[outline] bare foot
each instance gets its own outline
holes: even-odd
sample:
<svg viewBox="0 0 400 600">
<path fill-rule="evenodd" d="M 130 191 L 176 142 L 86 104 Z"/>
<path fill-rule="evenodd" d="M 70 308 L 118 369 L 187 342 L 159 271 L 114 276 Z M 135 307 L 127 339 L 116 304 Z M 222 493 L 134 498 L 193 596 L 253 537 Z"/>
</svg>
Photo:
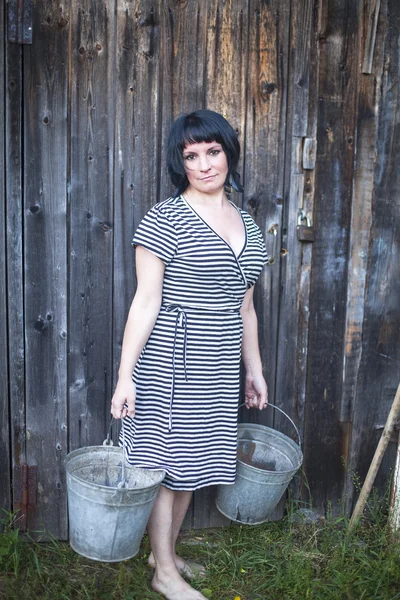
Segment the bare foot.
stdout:
<svg viewBox="0 0 400 600">
<path fill-rule="evenodd" d="M 175 561 L 176 567 L 180 574 L 184 575 L 189 579 L 201 578 L 206 576 L 206 570 L 205 566 L 195 562 L 191 560 L 185 560 L 177 555 L 175 555 Z M 151 552 L 148 559 L 148 565 L 155 570 L 156 566 L 156 562 L 153 553 Z"/>
<path fill-rule="evenodd" d="M 179 575 L 178 571 L 160 573 L 158 569 L 156 569 L 151 585 L 156 592 L 163 594 L 167 600 L 207 600 L 202 594 L 193 588 Z"/>
</svg>

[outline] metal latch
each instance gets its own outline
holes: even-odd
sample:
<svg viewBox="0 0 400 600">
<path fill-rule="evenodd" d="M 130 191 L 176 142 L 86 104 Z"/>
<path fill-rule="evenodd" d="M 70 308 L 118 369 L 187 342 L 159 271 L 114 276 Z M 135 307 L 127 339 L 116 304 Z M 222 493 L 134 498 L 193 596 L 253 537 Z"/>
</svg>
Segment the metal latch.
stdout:
<svg viewBox="0 0 400 600">
<path fill-rule="evenodd" d="M 304 211 L 301 207 L 299 210 L 297 226 L 296 231 L 297 229 L 297 237 L 299 241 L 304 242 L 314 242 L 314 233 L 313 228 L 311 224 L 310 218 L 308 217 Z M 303 224 L 305 220 L 306 224 Z"/>
</svg>

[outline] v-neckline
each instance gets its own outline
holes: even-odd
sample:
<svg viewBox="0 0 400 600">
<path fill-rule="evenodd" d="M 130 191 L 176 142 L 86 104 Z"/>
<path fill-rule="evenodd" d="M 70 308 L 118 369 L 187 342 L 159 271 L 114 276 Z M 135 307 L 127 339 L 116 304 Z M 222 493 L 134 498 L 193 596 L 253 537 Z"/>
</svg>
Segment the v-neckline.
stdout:
<svg viewBox="0 0 400 600">
<path fill-rule="evenodd" d="M 243 217 L 240 211 L 236 205 L 232 201 L 228 200 L 238 213 L 241 219 L 243 226 L 245 237 L 243 246 L 241 250 L 237 256 L 231 245 L 211 227 L 181 194 L 181 197 L 187 207 L 199 218 L 201 222 L 221 240 L 229 249 L 235 258 L 238 263 L 240 258 L 245 251 L 247 244 L 247 230 L 245 222 Z"/>
</svg>

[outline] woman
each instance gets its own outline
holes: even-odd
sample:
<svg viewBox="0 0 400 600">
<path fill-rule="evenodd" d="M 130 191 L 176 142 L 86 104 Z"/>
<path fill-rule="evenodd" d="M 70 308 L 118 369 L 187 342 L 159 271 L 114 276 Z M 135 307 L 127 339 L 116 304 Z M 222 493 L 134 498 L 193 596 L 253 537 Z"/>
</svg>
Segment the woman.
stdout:
<svg viewBox="0 0 400 600">
<path fill-rule="evenodd" d="M 112 401 L 112 413 L 115 418 L 123 417 L 127 441 L 127 460 L 132 464 L 147 469 L 165 469 L 166 474 L 147 526 L 152 552 L 149 562 L 155 569 L 152 587 L 170 600 L 200 600 L 205 598 L 182 578 L 181 573 L 191 574 L 187 565 L 175 552 L 175 544 L 193 491 L 207 485 L 232 484 L 235 479 L 240 360 L 242 355 L 246 371 L 245 400 L 248 407 L 266 408 L 267 388 L 262 372 L 253 299 L 254 284 L 268 258 L 261 232 L 249 214 L 236 208 L 226 197 L 225 186 L 230 185 L 242 192 L 237 171 L 240 149 L 236 133 L 222 115 L 206 110 L 199 110 L 178 119 L 173 125 L 168 142 L 167 163 L 172 182 L 177 188 L 175 196 L 158 204 L 150 210 L 139 225 L 131 244 L 136 247 L 137 289 L 129 314 L 124 335 L 118 383 Z"/>
</svg>

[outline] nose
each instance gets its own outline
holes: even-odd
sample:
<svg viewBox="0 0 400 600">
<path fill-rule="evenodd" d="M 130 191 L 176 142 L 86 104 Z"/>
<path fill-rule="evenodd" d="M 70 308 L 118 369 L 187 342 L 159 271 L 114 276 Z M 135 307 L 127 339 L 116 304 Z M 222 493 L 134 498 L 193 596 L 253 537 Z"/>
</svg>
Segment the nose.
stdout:
<svg viewBox="0 0 400 600">
<path fill-rule="evenodd" d="M 200 171 L 205 172 L 206 172 L 210 169 L 209 158 L 207 154 L 201 154 L 199 157 L 199 167 Z"/>
</svg>

